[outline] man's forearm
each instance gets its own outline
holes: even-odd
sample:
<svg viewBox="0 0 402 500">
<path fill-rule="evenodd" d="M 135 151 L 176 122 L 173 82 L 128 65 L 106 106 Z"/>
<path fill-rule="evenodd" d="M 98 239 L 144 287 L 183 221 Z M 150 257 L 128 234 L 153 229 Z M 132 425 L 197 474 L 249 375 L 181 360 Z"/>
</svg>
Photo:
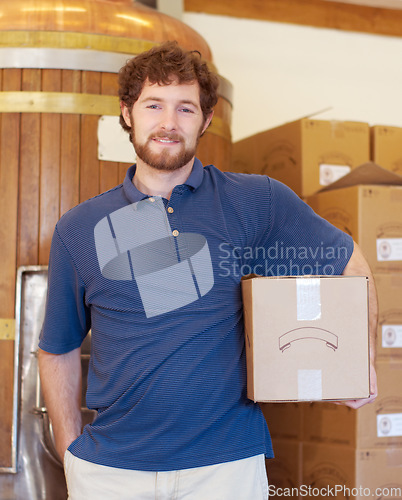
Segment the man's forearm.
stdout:
<svg viewBox="0 0 402 500">
<path fill-rule="evenodd" d="M 47 409 L 53 428 L 56 448 L 62 461 L 66 450 L 73 440 L 81 434 L 81 390 L 82 378 L 80 352 L 80 347 L 68 353 L 59 355 L 51 354 L 39 349 L 38 357 L 41 385 Z"/>
</svg>

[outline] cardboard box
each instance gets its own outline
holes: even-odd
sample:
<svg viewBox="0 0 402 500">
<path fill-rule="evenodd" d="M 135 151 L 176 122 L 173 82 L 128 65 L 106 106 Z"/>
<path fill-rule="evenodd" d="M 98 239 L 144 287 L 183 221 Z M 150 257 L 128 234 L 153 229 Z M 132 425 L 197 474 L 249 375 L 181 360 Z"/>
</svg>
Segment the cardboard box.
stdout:
<svg viewBox="0 0 402 500">
<path fill-rule="evenodd" d="M 255 401 L 299 401 L 353 399 L 369 397 L 368 292 L 368 279 L 363 277 L 329 276 L 301 276 L 297 277 L 251 277 L 242 280 L 247 362 L 247 393 L 249 398 Z"/>
<path fill-rule="evenodd" d="M 332 186 L 310 197 L 306 200 L 315 212 L 345 232 L 351 235 L 361 248 L 371 268 L 374 273 L 393 272 L 402 272 L 402 185 L 366 184 L 367 178 L 379 182 L 389 182 L 402 183 L 402 178 L 394 174 L 384 175 L 385 170 L 373 165 L 366 165 L 355 171 L 355 177 L 351 174 Z M 372 172 L 377 172 L 377 176 L 373 175 L 365 177 L 365 168 Z M 342 188 L 338 188 L 341 184 Z"/>
<path fill-rule="evenodd" d="M 302 496 L 325 498 L 333 496 L 346 499 L 353 498 L 361 500 L 368 498 L 378 499 L 383 498 L 398 499 L 402 498 L 402 448 L 394 448 L 387 450 L 359 449 L 341 446 L 303 443 L 302 453 L 303 455 L 302 492 L 310 493 Z"/>
<path fill-rule="evenodd" d="M 357 448 L 387 449 L 391 447 L 402 447 L 402 397 L 401 393 L 402 381 L 402 363 L 381 362 L 377 361 L 378 396 L 373 402 L 355 410 L 345 406 L 328 403 L 315 403 L 305 406 L 303 418 L 303 439 L 309 442 L 327 444 L 345 445 Z"/>
<path fill-rule="evenodd" d="M 402 128 L 389 126 L 380 125 L 371 127 L 370 131 L 371 137 L 371 160 L 385 168 L 402 176 Z"/>
<path fill-rule="evenodd" d="M 300 196 L 305 197 L 311 195 L 320 189 L 348 173 L 354 168 L 368 161 L 370 154 L 370 138 L 369 127 L 367 123 L 317 120 L 309 118 L 304 118 L 263 132 L 237 142 L 233 144 L 233 170 L 239 172 L 254 173 L 268 175 L 286 184 Z"/>
<path fill-rule="evenodd" d="M 379 305 L 379 318 L 377 334 L 377 346 L 376 350 L 377 360 L 388 359 L 402 362 L 402 273 L 400 274 L 375 274 L 374 278 L 377 290 Z"/>
<path fill-rule="evenodd" d="M 287 402 L 285 403 L 260 403 L 260 405 L 268 426 L 271 438 L 283 440 L 303 440 L 303 408 L 310 403 L 300 402 Z"/>
<path fill-rule="evenodd" d="M 296 488 L 301 484 L 302 474 L 302 443 L 294 440 L 273 440 L 273 446 L 275 455 L 275 459 L 266 459 L 266 468 L 270 490 L 283 490 L 287 488 Z"/>
</svg>

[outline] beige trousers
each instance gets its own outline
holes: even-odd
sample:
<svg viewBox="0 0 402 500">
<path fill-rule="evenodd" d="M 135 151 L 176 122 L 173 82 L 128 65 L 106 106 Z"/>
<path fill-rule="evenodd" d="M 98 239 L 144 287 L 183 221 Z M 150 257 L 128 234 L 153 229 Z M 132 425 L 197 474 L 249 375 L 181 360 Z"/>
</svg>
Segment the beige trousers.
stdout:
<svg viewBox="0 0 402 500">
<path fill-rule="evenodd" d="M 69 496 L 67 500 L 268 500 L 268 484 L 266 472 L 264 454 L 245 459 L 209 466 L 175 471 L 161 472 L 134 471 L 104 466 L 85 461 L 76 457 L 67 450 L 64 460 L 64 464 Z"/>
</svg>

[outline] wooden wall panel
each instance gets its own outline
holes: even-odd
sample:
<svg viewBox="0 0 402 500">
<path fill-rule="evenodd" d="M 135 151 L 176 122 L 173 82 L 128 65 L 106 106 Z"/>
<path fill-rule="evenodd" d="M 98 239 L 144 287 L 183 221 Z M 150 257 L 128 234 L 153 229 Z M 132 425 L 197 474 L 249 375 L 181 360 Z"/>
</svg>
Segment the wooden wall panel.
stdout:
<svg viewBox="0 0 402 500">
<path fill-rule="evenodd" d="M 116 186 L 119 182 L 119 167 L 117 162 L 105 161 L 99 161 L 100 175 L 100 182 L 99 187 L 101 193 Z M 118 92 L 117 75 L 110 73 L 101 73 L 101 95 L 111 95 L 116 96 Z"/>
<path fill-rule="evenodd" d="M 79 203 L 79 182 L 81 133 L 80 126 L 81 119 L 79 115 L 75 114 L 63 114 L 61 118 L 61 142 L 60 147 L 61 151 L 60 166 L 60 216 Z M 62 70 L 62 92 L 68 92 L 81 93 L 81 84 L 82 72 L 78 71 Z"/>
<path fill-rule="evenodd" d="M 119 184 L 123 182 L 127 171 L 130 166 L 130 164 L 128 163 L 119 163 L 118 170 L 118 182 Z"/>
<path fill-rule="evenodd" d="M 16 276 L 17 230 L 18 192 L 19 160 L 20 125 L 20 113 L 2 113 L 0 117 L 1 122 L 0 131 L 0 220 L 0 237 L 2 257 L 0 261 L 0 318 L 14 318 L 14 287 Z M 3 75 L 2 90 L 6 91 L 21 90 L 21 70 L 17 69 L 1 70 Z"/>
<path fill-rule="evenodd" d="M 60 149 L 61 115 L 58 113 L 42 113 L 41 118 L 40 153 L 40 186 L 39 241 L 39 264 L 45 265 L 48 264 L 51 240 L 54 228 L 59 216 L 60 194 Z M 47 92 L 61 92 L 61 70 L 42 70 L 42 91 Z"/>
<path fill-rule="evenodd" d="M 296 24 L 351 31 L 394 36 L 402 36 L 402 10 L 341 3 L 324 0 L 255 0 L 248 2 L 241 0 L 184 0 L 184 10 L 190 12 L 200 12 L 209 14 Z"/>
<path fill-rule="evenodd" d="M 15 293 L 17 242 L 17 230 L 19 154 L 20 114 L 16 113 L 0 114 L 0 239 L 1 249 L 0 272 L 0 318 L 15 318 Z M 14 342 L 10 340 L 0 340 L 0 399 L 1 403 L 0 422 L 0 467 L 11 467 L 11 442 L 13 399 L 13 392 Z M 1 90 L 6 91 L 17 91 L 21 89 L 21 70 L 17 69 L 1 70 Z"/>
<path fill-rule="evenodd" d="M 196 155 L 204 165 L 213 164 L 222 171 L 228 171 L 231 167 L 232 144 L 230 134 L 232 114 L 232 107 L 229 101 L 220 97 L 214 111 L 214 116 L 210 127 L 201 138 L 198 146 Z M 221 133 L 226 133 L 226 135 L 218 135 L 214 129 L 214 120 L 222 126 L 217 129 L 221 128 Z"/>
<path fill-rule="evenodd" d="M 100 172 L 99 176 L 100 186 L 100 193 L 104 192 L 114 187 L 119 184 L 119 174 L 118 163 L 114 162 L 102 161 L 100 163 Z"/>
<path fill-rule="evenodd" d="M 81 145 L 82 143 L 80 158 L 80 190 L 79 201 L 82 202 L 98 194 L 100 189 L 99 174 L 99 161 L 97 157 L 97 134 L 96 134 L 99 116 L 95 115 L 87 115 L 81 117 Z M 99 72 L 90 72 L 84 71 L 82 77 L 82 93 L 101 94 L 101 76 Z"/>
<path fill-rule="evenodd" d="M 18 243 L 17 266 L 38 264 L 39 248 L 38 244 L 39 224 L 40 158 L 40 113 L 24 113 L 21 117 L 20 167 L 19 190 L 19 220 Z M 29 91 L 41 91 L 41 70 L 35 69 L 24 69 L 22 72 L 22 90 Z"/>
</svg>

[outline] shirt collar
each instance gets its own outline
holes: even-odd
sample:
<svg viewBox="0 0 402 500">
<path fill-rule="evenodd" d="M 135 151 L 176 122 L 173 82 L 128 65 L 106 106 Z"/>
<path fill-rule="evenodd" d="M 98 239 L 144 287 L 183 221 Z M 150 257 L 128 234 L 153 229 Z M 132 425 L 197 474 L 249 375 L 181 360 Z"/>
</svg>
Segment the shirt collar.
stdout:
<svg viewBox="0 0 402 500">
<path fill-rule="evenodd" d="M 130 166 L 127 172 L 123 182 L 123 189 L 125 194 L 131 203 L 134 203 L 142 200 L 148 198 L 148 196 L 138 190 L 132 181 L 136 168 L 136 164 Z M 184 183 L 184 185 L 187 185 L 194 190 L 198 188 L 201 185 L 203 177 L 203 165 L 199 159 L 195 158 L 192 170 L 188 178 Z"/>
</svg>

